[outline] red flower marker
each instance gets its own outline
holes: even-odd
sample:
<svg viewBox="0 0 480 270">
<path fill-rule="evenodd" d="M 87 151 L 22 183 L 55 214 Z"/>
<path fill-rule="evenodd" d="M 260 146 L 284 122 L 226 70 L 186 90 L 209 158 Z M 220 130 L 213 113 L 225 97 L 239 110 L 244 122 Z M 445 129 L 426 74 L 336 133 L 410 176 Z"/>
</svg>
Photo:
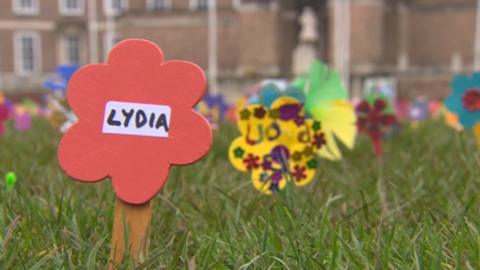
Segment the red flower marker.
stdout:
<svg viewBox="0 0 480 270">
<path fill-rule="evenodd" d="M 6 104 L 0 104 L 0 135 L 3 135 L 5 131 L 4 124 L 4 122 L 8 119 L 9 113 L 8 108 Z"/>
<path fill-rule="evenodd" d="M 119 43 L 111 51 L 106 64 L 94 64 L 83 67 L 74 74 L 69 83 L 67 94 L 68 103 L 80 120 L 71 127 L 61 140 L 58 152 L 59 163 L 67 175 L 80 181 L 95 182 L 110 177 L 120 204 L 127 203 L 127 208 L 146 203 L 160 191 L 167 179 L 170 166 L 189 164 L 198 160 L 208 152 L 212 142 L 212 131 L 207 121 L 192 108 L 203 96 L 206 82 L 204 72 L 195 64 L 183 61 L 174 61 L 164 62 L 163 54 L 160 48 L 147 40 L 131 39 Z"/>
<path fill-rule="evenodd" d="M 377 157 L 381 157 L 383 154 L 381 140 L 386 129 L 390 128 L 390 127 L 396 123 L 396 119 L 395 115 L 389 106 L 386 100 L 380 97 L 379 97 L 369 102 L 368 100 L 364 100 L 356 106 L 357 119 L 357 125 L 359 132 L 368 134 L 372 141 L 375 153 Z"/>
</svg>

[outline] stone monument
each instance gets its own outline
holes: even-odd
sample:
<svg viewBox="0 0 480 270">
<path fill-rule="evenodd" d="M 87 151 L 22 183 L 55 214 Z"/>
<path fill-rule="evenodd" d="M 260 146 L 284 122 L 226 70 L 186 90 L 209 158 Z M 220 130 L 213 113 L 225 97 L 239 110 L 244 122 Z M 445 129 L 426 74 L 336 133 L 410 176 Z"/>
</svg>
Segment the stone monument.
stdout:
<svg viewBox="0 0 480 270">
<path fill-rule="evenodd" d="M 293 74 L 296 76 L 301 75 L 307 73 L 310 66 L 312 60 L 316 58 L 316 51 L 315 44 L 318 38 L 317 31 L 317 20 L 314 12 L 311 7 L 305 7 L 300 17 L 299 21 L 301 25 L 301 29 L 298 44 L 294 50 L 293 55 Z"/>
</svg>

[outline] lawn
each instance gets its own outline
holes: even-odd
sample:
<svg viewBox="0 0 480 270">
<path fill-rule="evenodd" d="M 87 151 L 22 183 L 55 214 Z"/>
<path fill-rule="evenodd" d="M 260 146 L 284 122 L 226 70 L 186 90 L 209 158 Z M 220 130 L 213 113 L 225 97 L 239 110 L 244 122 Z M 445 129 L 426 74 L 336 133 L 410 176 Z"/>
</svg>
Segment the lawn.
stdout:
<svg viewBox="0 0 480 270">
<path fill-rule="evenodd" d="M 360 136 L 353 151 L 344 150 L 345 157 L 341 162 L 321 161 L 315 180 L 305 188 L 290 187 L 276 196 L 265 196 L 256 192 L 250 182 L 248 174 L 235 171 L 228 161 L 226 152 L 231 139 L 238 136 L 235 126 L 227 124 L 216 131 L 213 148 L 207 157 L 193 166 L 175 168 L 171 171 L 167 185 L 153 201 L 154 207 L 149 257 L 137 269 L 480 269 L 480 156 L 470 132 L 459 134 L 437 121 L 431 121 L 416 129 L 408 129 L 385 143 L 385 156 L 382 162 L 373 157 L 369 140 Z M 56 148 L 60 135 L 45 120 L 37 119 L 31 131 L 21 133 L 8 128 L 6 134 L 0 137 L 0 176 L 11 170 L 16 172 L 18 179 L 14 192 L 7 193 L 3 181 L 0 185 L 0 269 L 104 269 L 108 259 L 115 198 L 109 180 L 93 184 L 84 184 L 69 180 L 58 167 L 56 156 Z M 123 269 L 133 269 L 132 263 L 128 260 Z"/>
</svg>

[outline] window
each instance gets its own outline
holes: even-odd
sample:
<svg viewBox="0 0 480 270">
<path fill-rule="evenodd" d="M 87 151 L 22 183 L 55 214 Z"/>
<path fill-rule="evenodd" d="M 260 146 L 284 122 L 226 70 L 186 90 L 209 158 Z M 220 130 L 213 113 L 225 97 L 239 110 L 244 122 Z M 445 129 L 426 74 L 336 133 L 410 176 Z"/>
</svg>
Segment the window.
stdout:
<svg viewBox="0 0 480 270">
<path fill-rule="evenodd" d="M 84 11 L 84 0 L 59 0 L 59 10 L 62 15 L 82 15 Z"/>
<path fill-rule="evenodd" d="M 104 52 L 106 57 L 107 57 L 110 50 L 114 45 L 122 40 L 120 36 L 116 33 L 108 32 L 106 32 L 104 36 Z"/>
<path fill-rule="evenodd" d="M 81 62 L 81 41 L 79 37 L 77 36 L 66 36 L 64 39 L 64 45 L 63 47 L 64 51 L 65 61 L 67 64 L 74 65 L 79 65 Z"/>
<path fill-rule="evenodd" d="M 147 0 L 147 9 L 156 11 L 161 10 L 167 10 L 171 8 L 171 0 Z"/>
<path fill-rule="evenodd" d="M 208 8 L 208 4 L 209 0 L 191 0 L 190 4 L 192 9 L 201 10 L 207 10 Z"/>
<path fill-rule="evenodd" d="M 18 15 L 35 15 L 39 13 L 39 9 L 38 0 L 12 0 L 13 2 L 13 12 Z"/>
<path fill-rule="evenodd" d="M 41 52 L 40 35 L 35 32 L 16 32 L 14 35 L 14 46 L 15 68 L 16 73 L 20 75 L 26 75 L 34 73 L 40 71 L 41 67 Z"/>
<path fill-rule="evenodd" d="M 104 0 L 104 13 L 107 15 L 115 15 L 113 16 L 119 15 L 128 8 L 128 0 Z"/>
</svg>

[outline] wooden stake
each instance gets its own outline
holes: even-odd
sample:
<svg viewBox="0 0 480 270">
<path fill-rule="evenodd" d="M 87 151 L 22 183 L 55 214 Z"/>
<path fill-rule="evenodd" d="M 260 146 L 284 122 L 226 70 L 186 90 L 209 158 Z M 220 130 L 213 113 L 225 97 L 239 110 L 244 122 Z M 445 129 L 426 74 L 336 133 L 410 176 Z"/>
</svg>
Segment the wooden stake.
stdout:
<svg viewBox="0 0 480 270">
<path fill-rule="evenodd" d="M 108 269 L 112 270 L 115 269 L 122 264 L 125 255 L 128 251 L 135 263 L 140 263 L 145 259 L 148 254 L 149 234 L 149 230 L 152 214 L 152 204 L 150 201 L 141 205 L 137 205 L 129 204 L 117 198 L 116 201 L 112 234 L 112 242 Z M 125 227 L 128 232 L 123 232 Z M 127 248 L 125 245 L 127 242 Z"/>
</svg>

